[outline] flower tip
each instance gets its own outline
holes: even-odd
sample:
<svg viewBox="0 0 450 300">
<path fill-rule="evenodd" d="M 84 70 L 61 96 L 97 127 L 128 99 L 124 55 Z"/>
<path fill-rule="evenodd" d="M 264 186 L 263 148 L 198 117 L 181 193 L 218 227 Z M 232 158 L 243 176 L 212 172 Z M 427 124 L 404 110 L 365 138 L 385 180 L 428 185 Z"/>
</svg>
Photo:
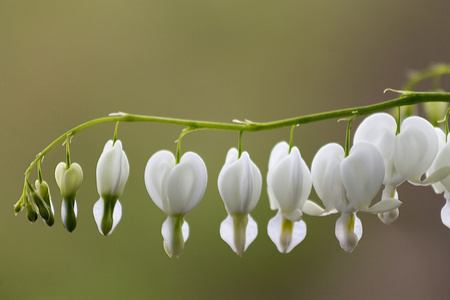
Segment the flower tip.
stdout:
<svg viewBox="0 0 450 300">
<path fill-rule="evenodd" d="M 397 219 L 399 215 L 399 211 L 398 208 L 389 211 L 381 213 L 378 214 L 378 218 L 386 225 L 390 225 L 392 223 Z"/>
<path fill-rule="evenodd" d="M 246 215 L 228 215 L 226 219 L 221 223 L 220 228 L 220 235 L 223 240 L 227 243 L 234 252 L 240 256 L 242 256 L 250 244 L 254 241 L 256 237 L 258 232 L 257 225 L 253 218 L 248 214 Z"/>
</svg>

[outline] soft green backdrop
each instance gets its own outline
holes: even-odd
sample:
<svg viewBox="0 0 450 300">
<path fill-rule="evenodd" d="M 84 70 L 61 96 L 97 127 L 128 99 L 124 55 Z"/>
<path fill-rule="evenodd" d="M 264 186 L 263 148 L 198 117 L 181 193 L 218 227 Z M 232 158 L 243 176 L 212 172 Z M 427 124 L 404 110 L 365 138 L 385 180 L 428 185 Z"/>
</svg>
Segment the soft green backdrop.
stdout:
<svg viewBox="0 0 450 300">
<path fill-rule="evenodd" d="M 187 218 L 192 231 L 181 259 L 169 259 L 163 251 L 160 229 L 165 217 L 150 200 L 143 183 L 144 166 L 151 154 L 162 149 L 176 150 L 174 142 L 182 128 L 174 125 L 144 124 L 120 124 L 119 134 L 130 161 L 131 175 L 121 200 L 124 208 L 122 221 L 111 236 L 105 238 L 98 233 L 91 211 L 98 197 L 95 184 L 95 167 L 104 143 L 113 136 L 114 124 L 99 125 L 77 135 L 72 142 L 72 159 L 84 167 L 85 181 L 78 195 L 79 225 L 73 234 L 66 233 L 59 220 L 60 198 L 53 176 L 55 164 L 64 159 L 64 148 L 58 147 L 47 156 L 42 165 L 45 178 L 50 183 L 58 220 L 53 228 L 47 228 L 41 220 L 30 225 L 23 213 L 14 218 L 12 206 L 21 194 L 24 171 L 36 154 L 61 133 L 80 123 L 115 111 L 226 122 L 236 119 L 266 121 L 386 100 L 396 95 L 381 93 L 387 87 L 400 88 L 409 70 L 425 68 L 434 62 L 449 62 L 450 2 L 418 0 L 374 1 L 52 1 L 18 1 L 0 0 L 0 189 L 0 299 L 388 299 L 445 299 L 450 292 L 450 230 L 441 224 L 439 212 L 445 200 L 427 188 L 412 188 L 404 183 L 399 194 L 404 203 L 399 220 L 389 227 L 380 223 L 375 216 L 360 214 L 364 227 L 364 236 L 353 254 L 344 253 L 334 236 L 335 216 L 324 218 L 305 217 L 309 232 L 304 242 L 287 255 L 279 254 L 265 232 L 266 224 L 274 214 L 269 208 L 265 189 L 253 216 L 259 224 L 259 236 L 241 259 L 219 237 L 219 223 L 227 216 L 216 188 L 217 177 L 229 148 L 237 145 L 238 133 L 205 131 L 188 134 L 183 140 L 182 150 L 196 151 L 205 159 L 209 174 L 209 184 L 203 201 Z M 334 120 L 299 127 L 295 132 L 295 142 L 309 166 L 316 151 L 327 142 L 344 142 L 346 124 Z M 288 139 L 289 132 L 288 128 L 267 132 L 244 134 L 243 145 L 265 177 L 270 150 L 276 142 Z"/>
</svg>

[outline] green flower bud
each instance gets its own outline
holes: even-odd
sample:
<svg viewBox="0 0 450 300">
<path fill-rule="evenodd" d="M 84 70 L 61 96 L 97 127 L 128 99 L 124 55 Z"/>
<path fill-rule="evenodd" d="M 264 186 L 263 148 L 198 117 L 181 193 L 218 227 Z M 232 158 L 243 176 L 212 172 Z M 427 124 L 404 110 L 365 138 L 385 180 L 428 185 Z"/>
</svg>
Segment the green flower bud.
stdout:
<svg viewBox="0 0 450 300">
<path fill-rule="evenodd" d="M 77 190 L 78 190 L 83 180 L 83 174 L 81 166 L 76 163 L 72 163 L 68 168 L 66 163 L 62 162 L 57 165 L 55 172 L 55 177 L 58 187 L 59 185 L 61 196 L 63 197 L 61 209 L 61 215 L 64 226 L 68 232 L 72 232 L 76 228 L 77 222 L 77 204 L 75 199 Z"/>
<path fill-rule="evenodd" d="M 57 184 L 60 189 L 61 195 L 63 198 L 74 197 L 81 184 L 83 180 L 83 174 L 81 166 L 77 163 L 73 163 L 67 168 L 66 163 L 62 162 L 57 165 L 55 172 L 55 177 Z"/>
<path fill-rule="evenodd" d="M 35 211 L 33 207 L 29 201 L 28 196 L 25 196 L 24 202 L 25 200 L 25 205 L 27 212 L 27 214 L 26 215 L 28 220 L 33 223 L 36 221 L 38 216 L 36 211 Z"/>
<path fill-rule="evenodd" d="M 14 212 L 16 216 L 24 207 L 24 205 L 21 198 L 14 206 Z"/>
<path fill-rule="evenodd" d="M 48 185 L 45 181 L 40 182 L 39 180 L 36 180 L 35 185 L 36 190 L 31 190 L 30 192 L 32 200 L 38 209 L 40 215 L 48 226 L 52 226 L 54 223 L 54 208 L 52 203 Z"/>
</svg>

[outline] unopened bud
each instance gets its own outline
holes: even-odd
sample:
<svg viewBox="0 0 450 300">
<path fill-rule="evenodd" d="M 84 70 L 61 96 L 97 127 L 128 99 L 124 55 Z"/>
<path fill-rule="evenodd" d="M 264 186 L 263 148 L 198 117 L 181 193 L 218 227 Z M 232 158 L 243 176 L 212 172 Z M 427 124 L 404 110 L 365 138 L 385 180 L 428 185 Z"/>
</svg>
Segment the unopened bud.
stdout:
<svg viewBox="0 0 450 300">
<path fill-rule="evenodd" d="M 58 187 L 59 185 L 61 196 L 63 197 L 61 209 L 61 216 L 64 226 L 68 232 L 72 232 L 76 228 L 77 222 L 77 204 L 75 199 L 77 190 L 78 190 L 83 180 L 83 173 L 80 165 L 76 163 L 72 163 L 68 168 L 66 163 L 61 162 L 57 166 L 55 170 L 55 177 Z"/>
<path fill-rule="evenodd" d="M 31 199 L 34 203 L 38 209 L 40 215 L 44 221 L 48 226 L 52 226 L 54 223 L 54 210 L 53 205 L 51 201 L 51 198 L 48 185 L 45 181 L 40 182 L 38 179 L 35 183 L 36 190 L 30 190 Z"/>
<path fill-rule="evenodd" d="M 37 220 L 38 215 L 29 201 L 28 196 L 25 196 L 24 202 L 25 200 L 25 205 L 27 212 L 27 214 L 26 215 L 28 220 L 33 223 Z"/>
</svg>

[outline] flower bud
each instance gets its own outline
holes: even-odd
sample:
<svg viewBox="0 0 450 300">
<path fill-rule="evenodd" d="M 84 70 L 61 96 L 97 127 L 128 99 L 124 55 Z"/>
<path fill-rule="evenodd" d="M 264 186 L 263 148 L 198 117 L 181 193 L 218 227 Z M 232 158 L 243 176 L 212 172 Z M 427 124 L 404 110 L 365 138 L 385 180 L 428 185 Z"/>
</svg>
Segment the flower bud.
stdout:
<svg viewBox="0 0 450 300">
<path fill-rule="evenodd" d="M 33 223 L 36 221 L 38 216 L 36 211 L 35 211 L 33 207 L 29 201 L 27 194 L 24 199 L 25 203 L 26 211 L 27 209 L 27 213 L 26 215 L 28 220 Z"/>
<path fill-rule="evenodd" d="M 122 212 L 122 208 L 118 199 L 122 194 L 129 175 L 129 165 L 127 157 L 125 153 L 122 149 L 122 144 L 120 140 L 115 141 L 109 140 L 105 145 L 97 165 L 96 175 L 97 181 L 97 188 L 100 198 L 94 205 L 93 214 L 99 230 L 104 236 L 111 234 L 115 227 L 121 219 Z"/>
<path fill-rule="evenodd" d="M 39 180 L 35 180 L 35 190 L 30 190 L 31 198 L 38 209 L 40 215 L 48 226 L 52 226 L 54 223 L 54 209 L 49 190 L 48 184 L 44 181 L 40 182 Z"/>
<path fill-rule="evenodd" d="M 67 169 L 67 163 L 62 162 L 57 165 L 55 172 L 55 178 L 58 185 L 60 189 L 61 195 L 63 197 L 61 209 L 61 215 L 64 226 L 70 233 L 76 228 L 77 222 L 77 212 L 76 193 L 82 182 L 83 178 L 83 173 L 81 168 L 79 164 L 73 162 Z"/>
</svg>

